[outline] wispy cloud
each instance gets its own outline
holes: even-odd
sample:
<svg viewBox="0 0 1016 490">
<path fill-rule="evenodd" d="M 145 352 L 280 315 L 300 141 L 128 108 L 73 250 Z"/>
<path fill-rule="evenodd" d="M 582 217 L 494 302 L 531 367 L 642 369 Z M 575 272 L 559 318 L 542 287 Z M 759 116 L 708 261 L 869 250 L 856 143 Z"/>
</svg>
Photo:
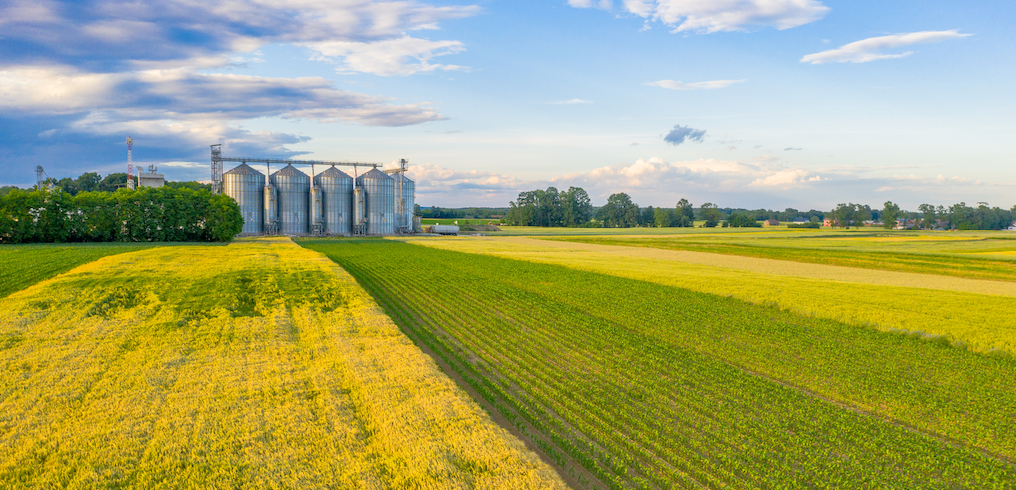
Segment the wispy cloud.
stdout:
<svg viewBox="0 0 1016 490">
<path fill-rule="evenodd" d="M 946 31 L 925 31 L 874 37 L 850 43 L 837 48 L 807 55 L 801 58 L 800 62 L 813 64 L 832 63 L 863 63 L 877 60 L 901 58 L 911 55 L 913 51 L 908 51 L 900 53 L 885 53 L 884 50 L 892 49 L 922 43 L 931 43 L 967 37 L 972 34 L 959 33 L 957 29 Z"/>
<path fill-rule="evenodd" d="M 672 145 L 676 146 L 688 141 L 692 141 L 701 142 L 706 133 L 706 130 L 694 129 L 687 126 L 675 125 L 673 129 L 664 137 L 664 141 Z"/>
<path fill-rule="evenodd" d="M 395 39 L 370 42 L 327 41 L 302 44 L 320 54 L 314 59 L 340 60 L 342 64 L 338 71 L 351 71 L 369 73 L 385 76 L 405 76 L 421 72 L 440 70 L 465 70 L 463 66 L 431 63 L 432 58 L 458 53 L 465 50 L 463 43 L 456 41 L 434 41 L 405 36 Z"/>
<path fill-rule="evenodd" d="M 770 26 L 782 30 L 806 24 L 823 18 L 830 8 L 815 0 L 715 0 L 711 1 L 693 0 L 621 0 L 621 8 L 629 13 L 673 27 L 674 32 L 689 31 L 709 33 L 729 31 L 741 31 L 762 26 Z M 597 8 L 611 11 L 614 7 L 612 0 L 569 0 L 569 5 L 578 8 Z"/>
<path fill-rule="evenodd" d="M 644 83 L 644 85 L 664 88 L 676 90 L 716 89 L 728 87 L 733 84 L 746 82 L 747 80 L 722 80 L 708 81 L 689 83 L 684 83 L 680 81 L 668 80 L 663 80 Z"/>
<path fill-rule="evenodd" d="M 0 106 L 10 113 L 84 114 L 93 119 L 98 113 L 111 122 L 166 120 L 215 120 L 220 122 L 273 116 L 321 121 L 347 121 L 379 126 L 401 126 L 435 120 L 442 118 L 433 108 L 422 105 L 392 105 L 386 98 L 342 91 L 323 78 L 311 77 L 287 79 L 230 74 L 203 74 L 190 69 L 158 70 L 117 73 L 84 73 L 68 67 L 13 67 L 0 71 Z"/>
</svg>

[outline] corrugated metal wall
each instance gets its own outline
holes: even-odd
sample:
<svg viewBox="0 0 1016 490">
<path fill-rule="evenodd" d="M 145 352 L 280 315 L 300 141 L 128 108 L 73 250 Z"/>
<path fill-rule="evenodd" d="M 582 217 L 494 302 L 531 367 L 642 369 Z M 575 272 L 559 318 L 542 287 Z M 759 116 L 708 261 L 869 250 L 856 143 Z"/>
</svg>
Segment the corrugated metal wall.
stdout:
<svg viewBox="0 0 1016 490">
<path fill-rule="evenodd" d="M 262 190 L 265 184 L 265 175 L 242 163 L 241 165 L 223 174 L 224 192 L 236 201 L 244 219 L 244 223 L 241 234 L 248 235 L 258 235 L 263 233 L 263 195 Z"/>
<path fill-rule="evenodd" d="M 364 189 L 366 201 L 367 227 L 367 234 L 374 235 L 386 235 L 395 233 L 395 182 L 393 178 L 375 168 L 357 178 L 357 185 Z"/>
<path fill-rule="evenodd" d="M 325 233 L 330 235 L 351 234 L 352 208 L 353 179 L 348 175 L 338 170 L 333 166 L 315 177 L 315 183 L 321 188 L 323 201 L 323 212 L 325 223 Z"/>
<path fill-rule="evenodd" d="M 287 166 L 270 176 L 271 183 L 275 185 L 278 191 L 279 215 L 279 232 L 288 235 L 299 235 L 308 233 L 308 204 L 310 181 L 310 177 L 291 165 Z"/>
</svg>

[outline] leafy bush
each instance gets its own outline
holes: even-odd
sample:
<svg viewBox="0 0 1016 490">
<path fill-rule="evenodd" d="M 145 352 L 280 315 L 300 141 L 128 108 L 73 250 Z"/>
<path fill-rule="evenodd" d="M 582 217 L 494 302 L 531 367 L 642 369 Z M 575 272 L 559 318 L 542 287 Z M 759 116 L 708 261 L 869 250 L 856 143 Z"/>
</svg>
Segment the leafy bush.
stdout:
<svg viewBox="0 0 1016 490">
<path fill-rule="evenodd" d="M 40 190 L 32 191 L 15 190 L 0 197 L 0 243 L 187 241 L 227 241 L 240 232 L 243 224 L 243 218 L 235 201 L 226 195 L 217 195 L 204 190 L 144 187 L 136 190 L 121 189 L 115 192 L 80 192 L 73 196 L 61 191 Z"/>
</svg>

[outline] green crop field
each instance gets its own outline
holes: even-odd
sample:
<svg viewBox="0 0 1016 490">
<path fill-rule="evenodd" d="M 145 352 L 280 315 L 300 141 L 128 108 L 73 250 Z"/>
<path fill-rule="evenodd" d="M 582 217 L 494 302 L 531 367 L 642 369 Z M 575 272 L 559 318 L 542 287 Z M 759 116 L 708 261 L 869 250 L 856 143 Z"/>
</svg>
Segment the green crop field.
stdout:
<svg viewBox="0 0 1016 490">
<path fill-rule="evenodd" d="M 854 267 L 936 274 L 968 278 L 1016 281 L 1016 236 L 999 231 L 989 235 L 982 232 L 942 235 L 908 233 L 878 233 L 860 232 L 849 234 L 830 235 L 826 232 L 799 233 L 792 238 L 773 234 L 759 235 L 745 234 L 653 237 L 641 236 L 577 236 L 544 237 L 547 239 L 586 243 L 657 248 L 672 250 L 684 250 Z"/>
<path fill-rule="evenodd" d="M 1001 351 L 1016 355 L 1016 317 L 1008 313 L 1016 307 L 1016 283 L 815 264 L 708 253 L 664 250 L 654 248 L 611 246 L 516 237 L 452 237 L 438 238 L 401 239 L 428 247 L 517 259 L 651 282 L 701 292 L 733 297 L 761 305 L 776 306 L 802 315 L 835 320 L 862 327 L 935 336 L 980 352 Z"/>
<path fill-rule="evenodd" d="M 488 404 L 577 482 L 613 488 L 1009 488 L 1016 479 L 1016 431 L 1011 430 L 1012 407 L 1016 405 L 1016 360 L 1010 355 L 985 355 L 924 338 L 800 315 L 768 306 L 647 281 L 534 262 L 420 246 L 392 240 L 303 240 L 300 244 L 326 254 L 352 274 L 407 334 L 430 349 Z"/>
<path fill-rule="evenodd" d="M 92 243 L 87 244 L 51 244 L 3 245 L 0 249 L 0 298 L 61 273 L 66 272 L 78 266 L 106 256 L 133 251 L 159 245 L 150 243 Z"/>
</svg>

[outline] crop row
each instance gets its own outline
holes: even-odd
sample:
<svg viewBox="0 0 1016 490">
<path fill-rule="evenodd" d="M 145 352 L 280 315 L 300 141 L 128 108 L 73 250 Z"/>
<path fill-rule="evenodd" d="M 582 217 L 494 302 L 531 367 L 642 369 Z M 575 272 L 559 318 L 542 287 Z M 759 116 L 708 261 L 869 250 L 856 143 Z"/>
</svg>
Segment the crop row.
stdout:
<svg viewBox="0 0 1016 490">
<path fill-rule="evenodd" d="M 727 309 L 720 322 L 734 334 L 765 343 L 767 334 L 803 320 L 788 314 L 760 326 L 753 323 L 765 309 L 731 300 L 632 281 L 537 264 L 435 250 L 400 243 L 370 241 L 304 242 L 337 261 L 365 286 L 406 331 L 435 351 L 486 399 L 520 428 L 537 430 L 548 455 L 566 464 L 565 456 L 612 488 L 727 486 L 738 489 L 798 486 L 965 486 L 1002 488 L 1014 475 L 1012 466 L 1000 459 L 986 455 L 974 444 L 956 446 L 814 396 L 813 392 L 778 383 L 783 364 L 759 377 L 743 370 L 744 359 L 728 359 L 729 351 L 702 347 L 704 343 L 723 343 L 714 327 L 699 330 L 700 315 L 718 307 Z M 849 334 L 803 354 L 835 356 L 834 345 L 852 340 Z M 667 300 L 674 294 L 682 299 L 679 305 Z M 922 344 L 919 340 L 905 338 L 901 341 Z"/>
</svg>

